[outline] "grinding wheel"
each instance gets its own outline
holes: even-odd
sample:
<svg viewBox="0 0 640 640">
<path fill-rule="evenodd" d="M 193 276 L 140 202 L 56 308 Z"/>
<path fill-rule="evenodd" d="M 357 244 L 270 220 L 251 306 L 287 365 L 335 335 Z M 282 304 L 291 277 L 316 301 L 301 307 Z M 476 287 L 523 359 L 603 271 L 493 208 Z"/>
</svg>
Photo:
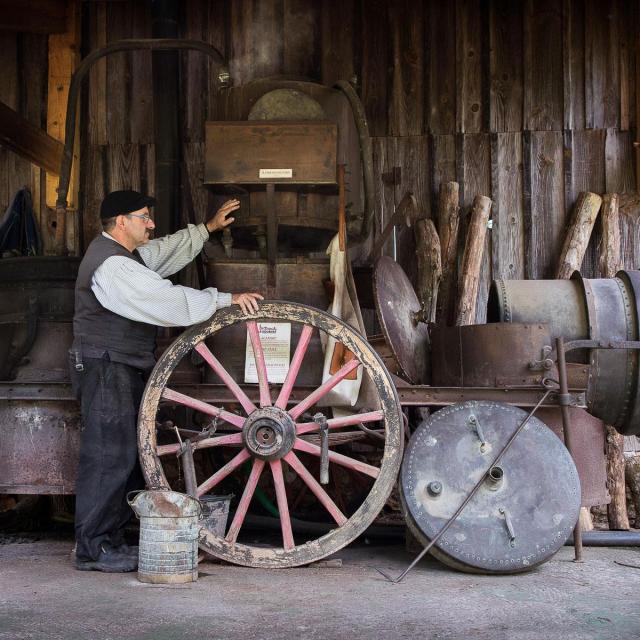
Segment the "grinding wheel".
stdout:
<svg viewBox="0 0 640 640">
<path fill-rule="evenodd" d="M 429 342 L 427 324 L 416 320 L 415 315 L 420 311 L 421 306 L 411 283 L 400 265 L 388 256 L 383 256 L 377 261 L 374 272 L 373 286 L 377 312 L 385 339 L 397 362 L 402 376 L 414 385 L 427 383 Z"/>
<path fill-rule="evenodd" d="M 569 453 L 560 440 L 544 423 L 532 416 L 497 466 L 492 467 L 493 461 L 528 414 L 515 407 L 490 401 L 470 401 L 445 408 L 435 413 L 419 426 L 411 438 L 403 462 L 401 473 L 401 496 L 407 524 L 421 543 L 427 545 L 443 527 L 482 476 L 491 468 L 491 472 L 477 493 L 431 550 L 434 556 L 449 566 L 467 572 L 500 574 L 526 571 L 550 559 L 564 544 L 577 522 L 580 506 L 580 485 L 576 468 Z"/>
</svg>

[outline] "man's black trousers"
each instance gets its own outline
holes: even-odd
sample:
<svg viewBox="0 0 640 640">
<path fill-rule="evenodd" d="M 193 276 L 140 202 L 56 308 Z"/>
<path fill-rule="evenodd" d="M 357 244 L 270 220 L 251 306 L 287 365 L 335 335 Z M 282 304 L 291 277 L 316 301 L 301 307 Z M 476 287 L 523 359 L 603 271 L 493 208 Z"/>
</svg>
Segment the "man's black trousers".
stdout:
<svg viewBox="0 0 640 640">
<path fill-rule="evenodd" d="M 143 372 L 128 365 L 110 361 L 106 355 L 103 359 L 84 358 L 82 372 L 71 371 L 80 398 L 83 428 L 76 488 L 75 528 L 77 545 L 76 556 L 78 560 L 96 560 L 100 551 L 100 544 L 106 541 L 117 547 L 124 542 L 124 528 L 132 513 L 126 501 L 127 492 L 144 487 L 137 451 L 137 418 L 145 381 Z"/>
</svg>

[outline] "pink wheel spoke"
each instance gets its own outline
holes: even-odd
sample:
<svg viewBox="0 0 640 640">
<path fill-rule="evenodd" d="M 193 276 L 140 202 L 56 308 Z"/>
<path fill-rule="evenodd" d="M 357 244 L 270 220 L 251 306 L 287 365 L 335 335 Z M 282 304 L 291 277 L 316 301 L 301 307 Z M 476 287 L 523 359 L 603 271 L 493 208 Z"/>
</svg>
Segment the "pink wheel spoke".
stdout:
<svg viewBox="0 0 640 640">
<path fill-rule="evenodd" d="M 254 404 L 209 349 L 203 341 L 194 348 L 209 365 L 212 369 L 230 390 L 248 415 L 257 408 Z"/>
<path fill-rule="evenodd" d="M 329 450 L 329 461 L 359 472 L 374 478 L 377 478 L 380 472 L 379 468 L 359 461 L 347 456 Z M 297 438 L 293 449 L 303 451 L 319 457 L 321 456 L 321 447 L 301 439 Z"/>
<path fill-rule="evenodd" d="M 293 549 L 295 545 L 292 532 L 291 522 L 289 514 L 285 485 L 283 475 L 281 460 L 278 459 L 270 462 L 271 469 L 274 480 L 278 509 L 279 510 L 283 539 L 284 549 L 287 550 Z"/>
<path fill-rule="evenodd" d="M 339 526 L 344 525 L 348 520 L 322 487 L 315 479 L 298 458 L 292 450 L 283 459 L 286 461 L 305 483 L 331 515 Z"/>
<path fill-rule="evenodd" d="M 178 443 L 174 444 L 168 445 L 159 445 L 156 449 L 156 455 L 161 456 L 172 454 L 176 454 L 181 449 L 181 445 Z"/>
<path fill-rule="evenodd" d="M 271 406 L 271 397 L 269 389 L 266 365 L 261 340 L 259 334 L 259 329 L 255 321 L 248 321 L 247 326 L 253 350 L 255 360 L 260 393 L 260 407 Z"/>
<path fill-rule="evenodd" d="M 235 426 L 242 429 L 245 419 L 242 417 L 219 408 L 215 407 L 204 402 L 178 392 L 166 387 L 162 393 L 162 398 L 180 404 L 184 405 L 197 410 L 203 413 L 213 416 L 218 417 Z"/>
<path fill-rule="evenodd" d="M 229 434 L 215 437 L 206 438 L 194 443 L 194 449 L 202 449 L 220 446 L 237 445 L 242 445 L 242 434 L 237 433 L 233 434 Z"/>
<path fill-rule="evenodd" d="M 194 449 L 194 450 L 214 447 L 228 445 L 242 444 L 242 435 L 237 433 L 227 435 L 203 439 L 192 444 Z M 174 444 L 166 445 L 159 445 L 156 450 L 156 455 L 161 456 L 179 453 L 181 446 L 178 442 Z"/>
<path fill-rule="evenodd" d="M 235 543 L 239 532 L 242 525 L 259 479 L 265 464 L 264 460 L 255 459 L 253 463 L 252 469 L 248 480 L 239 503 L 233 520 L 226 535 L 225 540 L 231 543 Z"/>
<path fill-rule="evenodd" d="M 337 418 L 334 418 L 327 420 L 329 429 L 336 429 L 341 427 L 353 425 L 357 424 L 382 420 L 384 416 L 383 411 L 374 411 L 370 412 Z M 319 429 L 319 425 L 314 422 L 309 423 L 300 423 L 296 424 L 297 431 L 297 435 L 301 435 L 307 433 L 316 431 Z"/>
<path fill-rule="evenodd" d="M 250 458 L 250 454 L 244 449 L 239 453 L 197 488 L 197 498 L 209 491 L 249 458 Z"/>
<path fill-rule="evenodd" d="M 279 395 L 276 401 L 275 406 L 281 409 L 285 410 L 292 390 L 310 341 L 313 331 L 313 327 L 309 325 L 305 325 L 301 333 L 294 355 L 292 359 L 284 382 Z"/>
<path fill-rule="evenodd" d="M 348 362 L 330 378 L 297 405 L 289 411 L 290 416 L 295 420 L 305 411 L 323 397 L 350 373 L 360 365 L 360 362 L 355 358 Z"/>
</svg>

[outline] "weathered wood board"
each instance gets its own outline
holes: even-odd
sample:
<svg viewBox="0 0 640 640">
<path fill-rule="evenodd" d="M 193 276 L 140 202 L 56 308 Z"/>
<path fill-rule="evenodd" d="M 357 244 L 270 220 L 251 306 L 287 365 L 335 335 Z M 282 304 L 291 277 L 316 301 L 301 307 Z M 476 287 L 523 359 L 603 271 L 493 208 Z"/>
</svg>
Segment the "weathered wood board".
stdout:
<svg viewBox="0 0 640 640">
<path fill-rule="evenodd" d="M 427 17 L 428 50 L 427 65 L 429 82 L 427 90 L 428 102 L 427 121 L 429 133 L 437 134 L 454 134 L 456 122 L 456 39 L 455 9 L 456 5 L 452 2 L 430 2 Z"/>
<path fill-rule="evenodd" d="M 522 47 L 523 37 L 523 3 L 506 0 L 497 0 L 490 4 L 489 14 L 490 28 L 490 80 L 491 84 L 490 105 L 490 131 L 495 132 L 520 131 L 523 127 L 523 52 Z"/>
<path fill-rule="evenodd" d="M 563 113 L 563 71 L 562 48 L 562 0 L 526 0 L 524 13 L 524 129 L 534 131 L 562 129 Z"/>
<path fill-rule="evenodd" d="M 561 132 L 551 131 L 549 132 L 525 132 L 523 156 L 524 160 L 524 276 L 528 279 L 539 279 L 552 278 L 554 269 L 561 247 L 565 222 L 565 202 L 563 164 L 563 138 Z"/>
<path fill-rule="evenodd" d="M 492 243 L 492 279 L 522 279 L 524 275 L 523 189 L 523 154 L 522 135 L 518 133 L 491 133 L 491 180 L 492 188 L 491 197 L 493 201 L 491 213 L 493 224 L 491 231 Z"/>
</svg>

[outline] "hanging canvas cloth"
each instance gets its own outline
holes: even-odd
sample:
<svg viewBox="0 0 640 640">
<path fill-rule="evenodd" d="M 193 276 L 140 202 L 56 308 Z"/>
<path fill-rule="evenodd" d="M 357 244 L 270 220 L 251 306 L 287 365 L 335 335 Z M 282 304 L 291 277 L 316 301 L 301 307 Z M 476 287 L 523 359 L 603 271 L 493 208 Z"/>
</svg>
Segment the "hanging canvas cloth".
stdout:
<svg viewBox="0 0 640 640">
<path fill-rule="evenodd" d="M 346 250 L 340 251 L 339 234 L 335 234 L 326 252 L 330 257 L 330 278 L 334 286 L 334 297 L 327 311 L 353 327 L 363 335 L 366 334 L 348 258 Z M 337 385 L 326 397 L 324 401 L 328 405 L 345 407 L 355 405 L 359 395 L 363 374 L 362 367 L 358 367 Z M 330 336 L 325 336 L 323 343 L 325 353 L 322 382 L 327 380 L 345 364 L 354 358 L 353 354 L 340 343 Z"/>
</svg>

